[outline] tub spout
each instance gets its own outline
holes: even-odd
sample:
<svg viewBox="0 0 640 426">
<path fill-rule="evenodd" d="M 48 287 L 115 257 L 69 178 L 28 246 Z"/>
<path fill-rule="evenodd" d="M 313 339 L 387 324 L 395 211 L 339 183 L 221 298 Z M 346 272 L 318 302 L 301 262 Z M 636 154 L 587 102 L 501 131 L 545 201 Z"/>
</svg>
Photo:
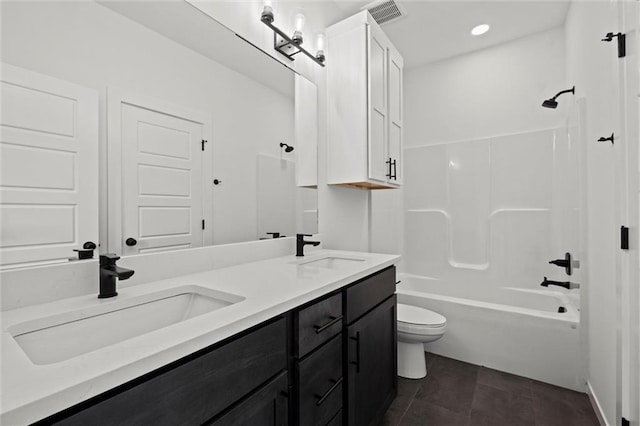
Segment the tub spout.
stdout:
<svg viewBox="0 0 640 426">
<path fill-rule="evenodd" d="M 562 282 L 550 280 L 549 281 L 545 275 L 543 282 L 539 285 L 546 287 L 550 286 L 548 285 L 553 285 L 562 287 L 568 289 L 572 289 L 579 288 L 579 284 L 575 283 L 572 283 L 568 281 L 566 282 Z"/>
</svg>

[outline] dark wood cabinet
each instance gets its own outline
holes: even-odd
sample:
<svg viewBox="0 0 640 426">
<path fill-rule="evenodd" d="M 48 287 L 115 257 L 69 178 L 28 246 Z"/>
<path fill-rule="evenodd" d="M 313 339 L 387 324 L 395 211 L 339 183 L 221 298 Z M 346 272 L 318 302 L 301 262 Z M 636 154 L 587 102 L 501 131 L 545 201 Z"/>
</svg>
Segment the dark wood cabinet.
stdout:
<svg viewBox="0 0 640 426">
<path fill-rule="evenodd" d="M 391 267 L 366 278 L 345 289 L 344 296 L 346 327 L 343 333 L 346 356 L 345 362 L 346 394 L 344 406 L 346 411 L 346 423 L 350 426 L 367 426 L 379 423 L 397 393 L 397 309 L 395 291 L 395 267 Z"/>
<path fill-rule="evenodd" d="M 307 426 L 371 425 L 380 421 L 397 392 L 395 267 L 389 267 L 347 286 L 340 290 L 299 307 L 226 340 L 213 345 L 40 421 L 35 424 L 82 425 L 104 424 L 158 426 L 190 425 Z"/>
<path fill-rule="evenodd" d="M 396 295 L 393 295 L 369 313 L 347 327 L 346 340 L 348 345 L 347 356 L 347 389 L 348 425 L 370 425 L 379 423 L 397 393 Z"/>
<path fill-rule="evenodd" d="M 226 413 L 216 420 L 206 423 L 206 425 L 217 426 L 287 426 L 289 422 L 288 404 L 289 398 L 288 383 L 287 372 L 281 374 L 264 386 L 253 393 L 250 397 L 236 405 L 233 409 Z"/>
<path fill-rule="evenodd" d="M 285 318 L 281 318 L 259 327 L 244 335 L 196 356 L 191 356 L 112 390 L 93 399 L 44 420 L 40 424 L 76 425 L 81 426 L 100 424 L 135 425 L 199 425 L 218 414 L 279 373 L 286 370 L 287 362 L 286 343 L 287 335 Z"/>
</svg>

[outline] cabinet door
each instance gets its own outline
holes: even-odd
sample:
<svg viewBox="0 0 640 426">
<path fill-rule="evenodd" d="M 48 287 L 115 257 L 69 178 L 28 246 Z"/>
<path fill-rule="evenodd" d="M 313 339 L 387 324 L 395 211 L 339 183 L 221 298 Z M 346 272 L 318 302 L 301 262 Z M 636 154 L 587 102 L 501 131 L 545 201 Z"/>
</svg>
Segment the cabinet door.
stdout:
<svg viewBox="0 0 640 426">
<path fill-rule="evenodd" d="M 205 424 L 216 426 L 284 426 L 288 425 L 288 386 L 287 373 L 284 372 L 218 419 L 212 422 Z"/>
<path fill-rule="evenodd" d="M 385 182 L 389 173 L 386 150 L 387 138 L 388 105 L 387 96 L 387 39 L 379 28 L 369 25 L 368 49 L 369 115 L 369 142 L 368 146 L 369 152 L 368 165 L 370 179 Z"/>
<path fill-rule="evenodd" d="M 347 380 L 348 402 L 347 411 L 348 425 L 368 425 L 378 423 L 397 394 L 397 369 L 396 360 L 397 356 L 396 311 L 396 296 L 393 295 L 369 313 L 347 328 L 347 342 L 348 346 L 347 355 L 348 371 Z"/>
<path fill-rule="evenodd" d="M 388 182 L 395 184 L 402 185 L 402 149 L 403 127 L 403 107 L 402 103 L 403 83 L 403 58 L 393 49 L 389 49 L 388 54 L 388 71 L 389 75 L 388 84 L 389 110 L 388 158 L 392 164 L 390 176 Z"/>
</svg>

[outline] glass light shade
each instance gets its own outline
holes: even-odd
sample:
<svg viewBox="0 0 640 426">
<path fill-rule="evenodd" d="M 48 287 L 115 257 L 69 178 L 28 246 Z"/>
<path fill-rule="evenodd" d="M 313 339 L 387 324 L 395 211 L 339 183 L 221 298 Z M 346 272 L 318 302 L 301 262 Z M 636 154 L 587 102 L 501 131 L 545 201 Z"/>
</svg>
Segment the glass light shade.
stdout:
<svg viewBox="0 0 640 426">
<path fill-rule="evenodd" d="M 273 22 L 274 20 L 274 14 L 273 10 L 272 1 L 270 0 L 265 0 L 264 3 L 263 10 L 261 16 L 262 21 Z"/>
<path fill-rule="evenodd" d="M 318 51 L 324 51 L 325 38 L 324 34 L 321 33 L 317 35 L 316 43 L 316 47 Z"/>
<path fill-rule="evenodd" d="M 306 19 L 304 15 L 301 13 L 297 13 L 299 14 L 296 14 L 294 19 L 295 21 L 294 23 L 296 32 L 302 32 L 305 24 Z"/>
</svg>

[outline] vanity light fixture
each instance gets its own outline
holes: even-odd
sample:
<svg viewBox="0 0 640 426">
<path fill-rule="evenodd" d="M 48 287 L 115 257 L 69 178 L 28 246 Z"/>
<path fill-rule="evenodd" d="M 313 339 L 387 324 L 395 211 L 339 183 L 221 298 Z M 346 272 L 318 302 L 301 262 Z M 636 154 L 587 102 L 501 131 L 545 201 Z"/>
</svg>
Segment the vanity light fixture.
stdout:
<svg viewBox="0 0 640 426">
<path fill-rule="evenodd" d="M 295 16 L 295 31 L 291 38 L 273 24 L 275 18 L 271 2 L 268 0 L 265 2 L 261 16 L 261 21 L 274 31 L 274 49 L 281 53 L 290 60 L 293 61 L 296 54 L 303 53 L 319 65 L 323 67 L 325 58 L 323 47 L 319 45 L 317 54 L 314 56 L 302 47 L 303 39 L 302 31 L 305 23 L 305 19 L 304 15 L 300 13 Z"/>
<path fill-rule="evenodd" d="M 476 26 L 471 30 L 471 34 L 475 36 L 478 36 L 483 34 L 489 31 L 490 27 L 490 25 L 486 24 L 481 24 Z"/>
</svg>

